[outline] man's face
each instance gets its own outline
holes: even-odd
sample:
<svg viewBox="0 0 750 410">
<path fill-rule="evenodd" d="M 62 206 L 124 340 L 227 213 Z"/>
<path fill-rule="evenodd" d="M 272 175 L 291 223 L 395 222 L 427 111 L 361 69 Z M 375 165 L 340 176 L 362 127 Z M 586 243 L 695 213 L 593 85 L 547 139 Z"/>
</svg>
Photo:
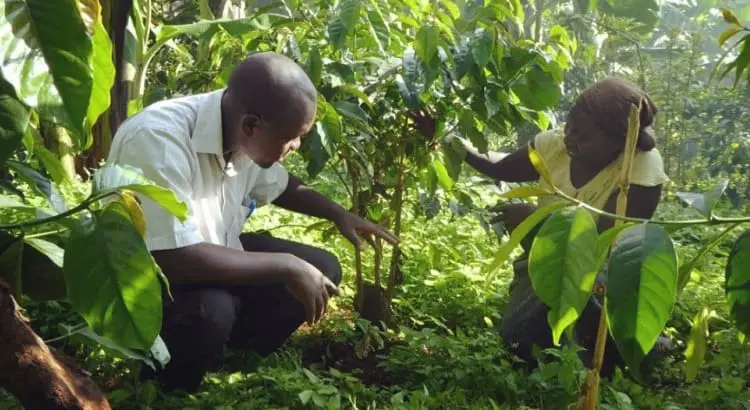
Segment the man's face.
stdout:
<svg viewBox="0 0 750 410">
<path fill-rule="evenodd" d="M 273 163 L 281 161 L 291 153 L 299 149 L 301 145 L 301 139 L 309 131 L 312 126 L 312 122 L 295 127 L 286 127 L 286 130 L 275 130 L 265 125 L 261 120 L 251 125 L 243 125 L 240 140 L 240 152 L 248 157 L 262 168 L 267 168 L 272 167 Z"/>
</svg>

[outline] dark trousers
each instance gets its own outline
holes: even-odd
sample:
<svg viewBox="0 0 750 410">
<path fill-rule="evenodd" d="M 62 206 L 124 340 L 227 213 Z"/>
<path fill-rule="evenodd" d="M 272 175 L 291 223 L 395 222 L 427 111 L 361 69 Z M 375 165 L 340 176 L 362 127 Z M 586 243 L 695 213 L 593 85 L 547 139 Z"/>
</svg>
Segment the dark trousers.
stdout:
<svg viewBox="0 0 750 410">
<path fill-rule="evenodd" d="M 278 349 L 305 320 L 305 308 L 281 285 L 226 287 L 201 285 L 197 286 L 171 286 L 173 301 L 164 297 L 163 320 L 161 335 L 169 350 L 172 360 L 155 376 L 164 390 L 180 389 L 191 393 L 197 390 L 205 373 L 221 357 L 224 347 L 250 349 L 264 356 Z M 338 285 L 342 277 L 340 264 L 333 254 L 318 248 L 261 234 L 242 234 L 241 239 L 244 250 L 249 251 L 290 253 L 314 265 L 333 282 Z"/>
</svg>

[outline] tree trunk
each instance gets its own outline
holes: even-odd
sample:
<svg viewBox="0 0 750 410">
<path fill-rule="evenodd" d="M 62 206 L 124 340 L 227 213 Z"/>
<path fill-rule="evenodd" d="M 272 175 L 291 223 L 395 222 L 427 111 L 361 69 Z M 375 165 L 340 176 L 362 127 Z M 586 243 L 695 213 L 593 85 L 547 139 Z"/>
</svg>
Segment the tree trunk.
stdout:
<svg viewBox="0 0 750 410">
<path fill-rule="evenodd" d="M 55 409 L 74 410 L 107 410 L 111 408 L 106 397 L 86 372 L 81 369 L 67 357 L 50 349 L 33 330 L 21 314 L 6 284 L 0 279 L 0 386 L 18 399 L 25 408 L 39 410 Z"/>
</svg>

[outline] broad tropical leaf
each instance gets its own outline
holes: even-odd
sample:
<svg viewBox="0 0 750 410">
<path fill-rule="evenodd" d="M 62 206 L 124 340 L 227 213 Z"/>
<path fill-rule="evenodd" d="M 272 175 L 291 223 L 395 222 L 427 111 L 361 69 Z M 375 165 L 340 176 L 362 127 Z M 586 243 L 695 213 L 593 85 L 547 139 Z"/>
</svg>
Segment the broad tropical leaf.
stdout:
<svg viewBox="0 0 750 410">
<path fill-rule="evenodd" d="M 654 345 L 666 323 L 676 298 L 677 272 L 677 260 L 672 241 L 666 231 L 658 225 L 650 224 L 638 224 L 622 232 L 615 243 L 609 261 L 607 288 L 611 290 L 607 292 L 605 305 L 610 330 L 619 350 L 628 366 L 637 373 L 642 360 Z"/>
<path fill-rule="evenodd" d="M 508 241 L 500 247 L 495 256 L 488 269 L 490 273 L 495 272 L 507 259 L 511 253 L 532 230 L 547 217 L 554 212 L 569 205 L 564 201 L 555 201 L 538 209 L 517 226 L 512 232 Z"/>
<path fill-rule="evenodd" d="M 589 300 L 596 276 L 598 234 L 596 224 L 591 214 L 583 208 L 577 207 L 552 214 L 542 226 L 535 238 L 529 254 L 529 273 L 533 288 L 538 296 L 551 309 L 548 313 L 548 322 L 552 330 L 553 342 L 557 346 L 563 333 L 577 320 Z"/>
<path fill-rule="evenodd" d="M 65 251 L 63 268 L 69 300 L 76 311 L 80 313 L 95 332 L 126 348 L 147 350 L 152 346 L 161 326 L 162 316 L 161 287 L 154 262 L 143 240 L 134 226 L 124 205 L 120 202 L 110 202 L 99 214 L 96 219 L 84 219 L 78 228 L 72 232 Z"/>
<path fill-rule="evenodd" d="M 84 125 L 87 117 L 93 83 L 93 71 L 91 65 L 93 45 L 75 0 L 8 0 L 0 3 L 0 50 L 4 50 L 0 64 L 3 77 L 14 86 L 20 99 L 28 105 L 38 109 L 42 117 L 64 125 L 81 137 L 86 134 Z"/>
<path fill-rule="evenodd" d="M 307 68 L 307 73 L 311 80 L 314 85 L 318 86 L 321 79 L 323 69 L 323 65 L 318 47 L 313 47 L 310 52 L 308 57 Z"/>
<path fill-rule="evenodd" d="M 735 242 L 730 253 L 725 271 L 725 289 L 729 306 L 730 315 L 738 329 L 745 334 L 750 334 L 750 231 L 742 234 Z"/>
<path fill-rule="evenodd" d="M 367 15 L 370 30 L 381 52 L 386 53 L 390 44 L 390 29 L 384 18 L 376 0 L 371 1 L 372 10 L 368 10 Z"/>
<path fill-rule="evenodd" d="M 362 0 L 341 0 L 336 10 L 336 14 L 328 26 L 328 31 L 329 39 L 336 49 L 343 48 L 346 38 L 353 30 L 358 21 L 360 13 Z"/>
<path fill-rule="evenodd" d="M 415 49 L 417 54 L 424 62 L 430 62 L 437 53 L 438 47 L 441 41 L 440 37 L 440 33 L 433 25 L 424 25 L 419 30 L 416 35 Z"/>
<path fill-rule="evenodd" d="M 322 127 L 322 125 L 319 121 L 311 130 L 302 140 L 302 145 L 300 151 L 307 163 L 307 173 L 310 178 L 315 178 L 323 169 L 331 155 L 330 153 L 331 149 L 327 145 L 326 134 Z"/>
<path fill-rule="evenodd" d="M 11 84 L 6 81 L 0 72 L 0 165 L 4 164 L 21 144 L 25 132 L 27 127 L 30 114 L 29 110 L 17 99 L 15 90 Z M 0 34 L 4 28 L 0 26 Z"/>
<path fill-rule="evenodd" d="M 93 70 L 93 78 L 92 91 L 87 113 L 87 120 L 88 126 L 93 126 L 96 122 L 100 115 L 106 111 L 110 105 L 110 92 L 114 83 L 115 75 L 115 69 L 112 57 L 112 44 L 109 36 L 101 20 L 100 16 L 98 16 L 94 29 L 92 40 L 93 44 L 93 51 L 91 61 L 91 66 Z M 90 146 L 88 142 L 84 147 Z"/>
</svg>

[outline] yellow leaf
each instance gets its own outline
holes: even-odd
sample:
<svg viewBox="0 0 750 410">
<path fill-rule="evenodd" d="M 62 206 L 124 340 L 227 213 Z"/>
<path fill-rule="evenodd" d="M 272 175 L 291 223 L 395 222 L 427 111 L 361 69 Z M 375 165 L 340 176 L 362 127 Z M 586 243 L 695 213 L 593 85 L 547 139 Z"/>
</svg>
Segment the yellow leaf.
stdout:
<svg viewBox="0 0 750 410">
<path fill-rule="evenodd" d="M 77 3 L 81 17 L 87 29 L 89 35 L 93 35 L 97 27 L 97 23 L 101 22 L 101 5 L 99 0 L 79 0 Z"/>
<path fill-rule="evenodd" d="M 722 15 L 724 19 L 727 23 L 736 25 L 741 27 L 741 23 L 731 10 L 725 8 L 721 8 Z"/>
<path fill-rule="evenodd" d="M 523 187 L 518 187 L 511 190 L 500 195 L 502 198 L 509 199 L 519 199 L 544 195 L 549 195 L 553 194 L 553 192 L 542 187 L 538 186 L 525 186 Z"/>
<path fill-rule="evenodd" d="M 718 41 L 719 46 L 722 46 L 725 42 L 736 34 L 744 30 L 740 27 L 731 27 L 726 30 L 720 34 Z"/>
<path fill-rule="evenodd" d="M 536 170 L 547 184 L 554 187 L 549 170 L 544 161 L 543 157 L 536 150 L 529 146 L 529 157 L 532 164 Z"/>
<path fill-rule="evenodd" d="M 146 223 L 142 208 L 139 202 L 133 193 L 129 191 L 123 191 L 121 196 L 123 204 L 125 205 L 131 220 L 138 233 L 143 237 L 145 237 L 146 229 Z"/>
<path fill-rule="evenodd" d="M 685 353 L 686 357 L 685 368 L 687 382 L 691 382 L 695 380 L 698 370 L 704 359 L 707 348 L 707 338 L 709 334 L 708 321 L 712 318 L 716 317 L 715 311 L 710 311 L 704 307 L 703 310 L 697 314 L 693 321 L 692 329 Z"/>
</svg>

